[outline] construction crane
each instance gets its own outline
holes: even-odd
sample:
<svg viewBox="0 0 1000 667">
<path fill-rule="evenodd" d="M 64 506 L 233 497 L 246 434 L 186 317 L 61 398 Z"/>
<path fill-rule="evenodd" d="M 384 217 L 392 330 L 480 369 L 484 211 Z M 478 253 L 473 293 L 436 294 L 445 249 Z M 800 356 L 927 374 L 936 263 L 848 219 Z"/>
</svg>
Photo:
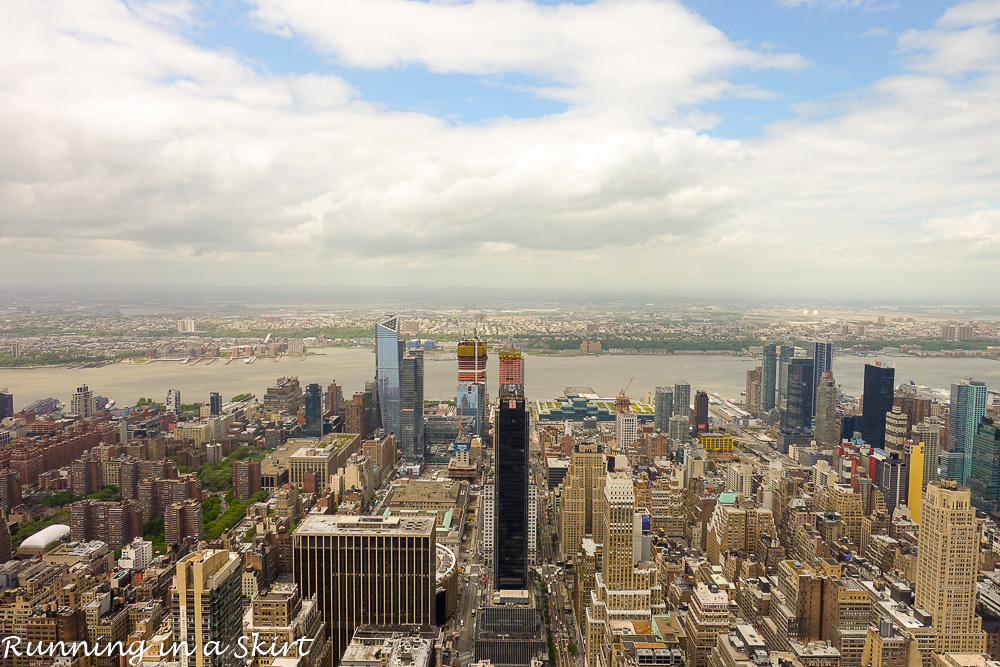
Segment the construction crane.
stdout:
<svg viewBox="0 0 1000 667">
<path fill-rule="evenodd" d="M 630 386 L 634 379 L 634 376 L 633 376 L 624 388 L 620 389 L 619 394 L 620 397 L 625 397 Z"/>
</svg>

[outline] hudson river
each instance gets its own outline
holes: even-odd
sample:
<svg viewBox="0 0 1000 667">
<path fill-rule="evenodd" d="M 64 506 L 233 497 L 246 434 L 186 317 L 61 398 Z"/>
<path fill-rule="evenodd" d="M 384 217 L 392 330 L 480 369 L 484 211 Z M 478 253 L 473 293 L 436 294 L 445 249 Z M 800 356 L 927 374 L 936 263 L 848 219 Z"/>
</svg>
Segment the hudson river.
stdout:
<svg viewBox="0 0 1000 667">
<path fill-rule="evenodd" d="M 365 381 L 374 377 L 374 353 L 366 349 L 328 348 L 303 360 L 296 356 L 275 360 L 261 357 L 253 365 L 237 360 L 227 365 L 221 360 L 206 365 L 204 361 L 192 366 L 173 361 L 113 365 L 87 369 L 42 368 L 32 369 L 0 369 L 0 389 L 7 387 L 14 395 L 15 409 L 20 409 L 37 399 L 51 396 L 67 404 L 78 385 L 87 384 L 96 393 L 116 400 L 118 405 L 132 405 L 142 395 L 163 402 L 168 389 L 180 389 L 183 402 L 207 402 L 210 391 L 219 391 L 225 400 L 248 391 L 261 398 L 266 388 L 281 376 L 298 376 L 303 386 L 314 381 L 325 386 L 334 380 L 343 387 L 345 397 L 363 389 Z M 634 399 L 658 386 L 686 379 L 693 387 L 739 401 L 745 386 L 745 371 L 759 364 L 757 359 L 716 355 L 661 355 L 643 356 L 605 355 L 565 357 L 527 356 L 525 361 L 526 391 L 529 400 L 549 399 L 562 394 L 566 386 L 588 386 L 603 396 L 613 396 L 633 378 L 629 393 Z M 901 357 L 880 357 L 882 363 L 896 367 L 896 384 L 911 381 L 934 388 L 947 389 L 951 382 L 970 376 L 986 382 L 992 391 L 1000 389 L 1000 362 L 983 358 Z M 425 365 L 425 400 L 455 398 L 456 360 L 435 360 L 430 354 Z M 835 356 L 833 364 L 834 377 L 846 393 L 857 396 L 862 393 L 863 367 L 879 357 Z M 497 358 L 491 354 L 488 370 L 490 396 L 496 396 Z"/>
</svg>

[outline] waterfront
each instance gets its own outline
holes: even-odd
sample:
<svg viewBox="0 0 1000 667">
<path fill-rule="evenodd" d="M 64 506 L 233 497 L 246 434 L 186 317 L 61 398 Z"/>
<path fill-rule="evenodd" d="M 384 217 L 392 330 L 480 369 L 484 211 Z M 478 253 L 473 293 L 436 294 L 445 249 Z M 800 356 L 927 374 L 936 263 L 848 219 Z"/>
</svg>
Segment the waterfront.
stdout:
<svg viewBox="0 0 1000 667">
<path fill-rule="evenodd" d="M 304 359 L 292 356 L 275 360 L 261 357 L 254 364 L 214 362 L 193 365 L 167 361 L 138 364 L 114 364 L 97 368 L 64 368 L 0 369 L 0 388 L 7 387 L 14 395 L 15 409 L 20 409 L 37 399 L 51 396 L 68 404 L 75 387 L 86 383 L 95 393 L 115 399 L 118 405 L 130 405 L 143 396 L 162 402 L 168 389 L 179 389 L 184 402 L 207 402 L 210 391 L 220 391 L 225 400 L 248 391 L 261 398 L 266 388 L 281 376 L 298 376 L 303 386 L 314 381 L 325 386 L 334 380 L 343 387 L 345 397 L 363 389 L 365 381 L 374 377 L 374 354 L 369 349 L 327 348 Z M 525 360 L 526 390 L 529 400 L 548 399 L 561 395 L 566 386 L 588 386 L 605 396 L 613 396 L 634 377 L 628 394 L 636 398 L 658 386 L 687 379 L 694 390 L 701 389 L 738 401 L 745 385 L 745 371 L 761 363 L 756 358 L 719 355 L 590 355 L 561 357 L 528 355 Z M 912 382 L 946 390 L 951 382 L 970 376 L 986 382 L 992 391 L 1000 389 L 1000 362 L 981 358 L 835 356 L 834 375 L 846 394 L 861 395 L 864 365 L 877 359 L 896 368 L 896 383 Z M 429 354 L 425 369 L 425 399 L 454 399 L 456 367 L 455 358 L 436 360 Z M 496 394 L 497 357 L 491 353 L 489 361 L 490 395 Z"/>
</svg>

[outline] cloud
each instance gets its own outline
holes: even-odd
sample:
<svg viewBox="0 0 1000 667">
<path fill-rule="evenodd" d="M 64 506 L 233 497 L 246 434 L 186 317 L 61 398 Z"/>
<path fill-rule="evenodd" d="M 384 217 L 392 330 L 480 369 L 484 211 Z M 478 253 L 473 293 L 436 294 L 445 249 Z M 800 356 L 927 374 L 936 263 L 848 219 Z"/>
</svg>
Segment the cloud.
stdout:
<svg viewBox="0 0 1000 667">
<path fill-rule="evenodd" d="M 110 0 L 12 4 L 0 29 L 9 58 L 0 62 L 0 146 L 0 241 L 6 282 L 66 281 L 89 275 L 139 282 L 418 285 L 557 285 L 569 280 L 633 282 L 683 289 L 845 290 L 892 284 L 903 268 L 934 265 L 934 276 L 909 275 L 913 289 L 965 289 L 966 282 L 941 283 L 940 274 L 959 274 L 968 247 L 991 248 L 997 239 L 996 185 L 1000 170 L 1000 88 L 986 4 L 956 5 L 929 30 L 907 32 L 899 39 L 905 69 L 868 87 L 810 101 L 755 139 L 725 140 L 711 135 L 726 115 L 705 101 L 775 95 L 737 80 L 736 71 L 800 66 L 806 60 L 737 47 L 706 21 L 673 2 L 625 2 L 549 7 L 524 2 L 408 3 L 397 0 L 337 3 L 337 21 L 327 21 L 325 4 L 258 2 L 254 18 L 269 30 L 309 44 L 350 71 L 396 67 L 485 76 L 528 75 L 538 83 L 530 92 L 568 102 L 565 113 L 522 119 L 499 117 L 473 125 L 457 125 L 429 114 L 390 111 L 337 75 L 271 75 L 246 54 L 192 44 L 177 25 L 200 19 L 182 3 L 141 10 Z M 373 26 L 369 5 L 398 10 Z M 431 25 L 426 35 L 407 28 Z"/>
<path fill-rule="evenodd" d="M 414 0 L 344 0 L 334 3 L 318 3 L 307 0 L 251 0 L 256 7 L 255 16 L 262 28 L 287 37 L 301 37 L 345 66 L 374 69 L 420 66 L 438 74 L 524 74 L 540 78 L 534 93 L 578 107 L 627 110 L 660 118 L 669 117 L 677 107 L 723 97 L 733 89 L 724 76 L 736 68 L 795 70 L 809 65 L 799 54 L 756 51 L 735 45 L 722 32 L 677 2 L 661 0 L 599 0 L 591 4 L 540 5 L 526 0 L 471 0 L 467 2 L 425 2 Z"/>
<path fill-rule="evenodd" d="M 802 7 L 828 9 L 861 9 L 867 11 L 880 11 L 889 9 L 893 9 L 899 6 L 898 2 L 892 2 L 885 0 L 776 0 L 779 6 L 790 8 L 797 8 Z"/>
</svg>

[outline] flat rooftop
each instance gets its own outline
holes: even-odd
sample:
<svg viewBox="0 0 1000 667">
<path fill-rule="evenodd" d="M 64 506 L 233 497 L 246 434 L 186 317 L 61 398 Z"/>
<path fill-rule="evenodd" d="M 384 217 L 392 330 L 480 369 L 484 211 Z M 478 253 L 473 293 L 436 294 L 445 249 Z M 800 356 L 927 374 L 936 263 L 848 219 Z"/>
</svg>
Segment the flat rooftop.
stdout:
<svg viewBox="0 0 1000 667">
<path fill-rule="evenodd" d="M 435 522 L 433 518 L 427 517 L 320 515 L 309 514 L 303 519 L 295 530 L 295 534 L 311 534 L 315 535 L 332 534 L 349 534 L 370 533 L 400 535 L 430 535 L 435 529 Z"/>
</svg>

